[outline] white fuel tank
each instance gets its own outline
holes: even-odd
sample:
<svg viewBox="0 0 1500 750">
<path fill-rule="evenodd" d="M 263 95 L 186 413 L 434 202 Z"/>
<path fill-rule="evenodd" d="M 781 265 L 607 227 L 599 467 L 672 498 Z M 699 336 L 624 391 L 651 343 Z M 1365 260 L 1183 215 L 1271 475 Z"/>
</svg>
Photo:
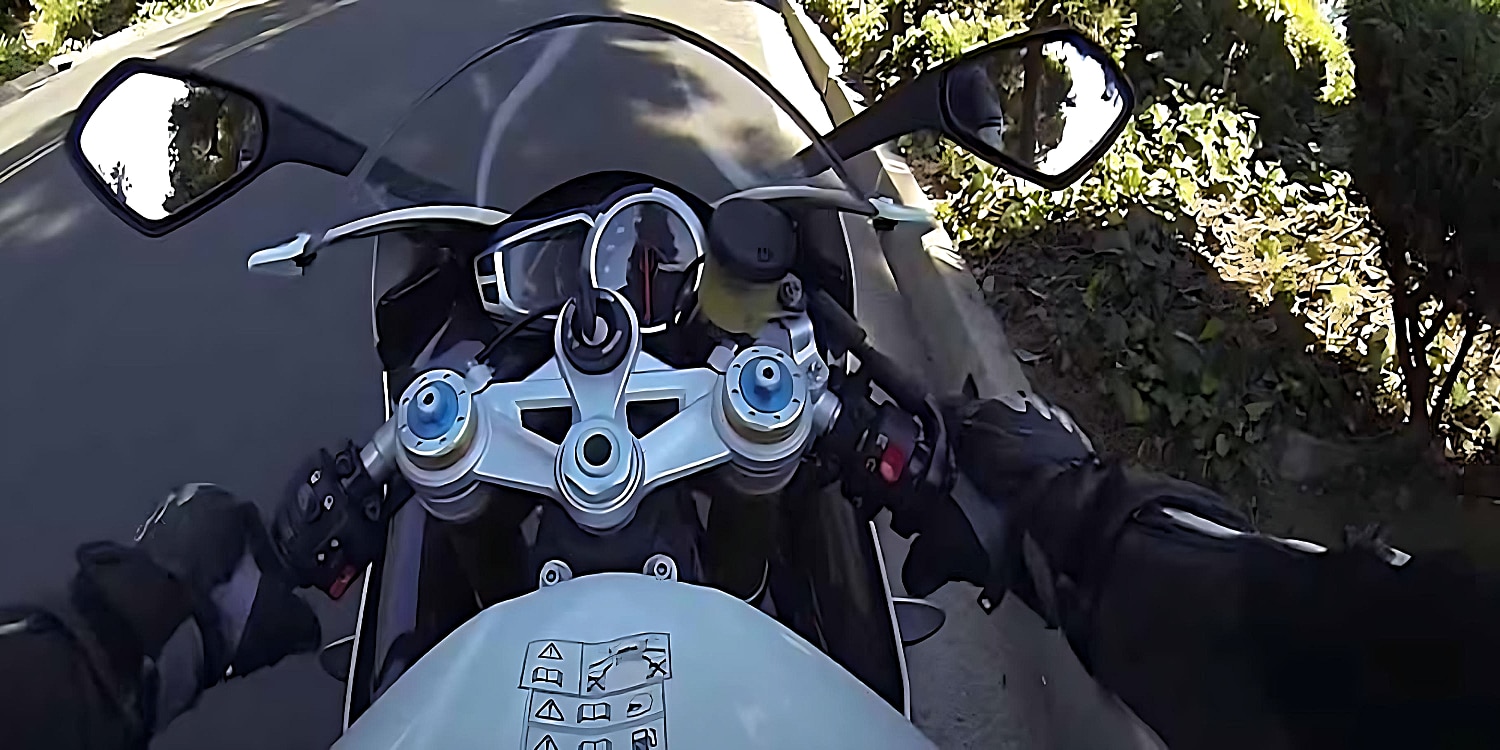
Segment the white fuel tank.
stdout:
<svg viewBox="0 0 1500 750">
<path fill-rule="evenodd" d="M 402 676 L 336 743 L 336 748 L 499 748 L 523 750 L 658 750 L 780 748 L 929 748 L 933 745 L 897 711 L 821 652 L 759 610 L 714 589 L 634 574 L 613 573 L 580 577 L 489 608 L 453 632 Z"/>
</svg>

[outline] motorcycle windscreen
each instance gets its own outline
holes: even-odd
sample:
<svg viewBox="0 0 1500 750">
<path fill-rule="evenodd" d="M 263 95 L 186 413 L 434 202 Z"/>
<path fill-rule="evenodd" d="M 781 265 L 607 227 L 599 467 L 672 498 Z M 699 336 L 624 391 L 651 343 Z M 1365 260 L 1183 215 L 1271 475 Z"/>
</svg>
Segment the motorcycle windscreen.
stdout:
<svg viewBox="0 0 1500 750">
<path fill-rule="evenodd" d="M 809 179 L 789 166 L 794 155 L 819 139 L 755 82 L 709 51 L 667 31 L 633 23 L 599 19 L 532 32 L 475 59 L 419 100 L 382 145 L 372 150 L 355 170 L 358 208 L 365 213 L 427 203 L 469 204 L 513 212 L 548 190 L 578 177 L 605 171 L 633 172 L 674 185 L 709 203 L 740 189 L 801 182 L 853 189 L 830 174 Z"/>
<path fill-rule="evenodd" d="M 751 78 L 709 50 L 669 31 L 616 17 L 570 17 L 558 25 L 520 33 L 475 58 L 418 99 L 382 143 L 371 149 L 353 172 L 353 203 L 344 220 L 417 204 L 463 204 L 514 212 L 545 192 L 583 176 L 612 171 L 634 173 L 670 185 L 708 203 L 745 188 L 804 183 L 859 192 L 832 170 L 806 177 L 793 165 L 795 156 L 810 145 L 823 150 L 825 163 L 835 163 L 815 131 Z M 423 274 L 433 261 L 426 241 L 397 233 L 377 239 L 371 303 Z M 412 331 L 398 334 L 377 322 L 375 334 L 384 361 L 386 349 L 421 349 L 433 325 L 412 325 L 410 313 L 386 315 Z M 516 288 L 559 283 L 553 263 L 551 279 L 506 278 Z"/>
</svg>

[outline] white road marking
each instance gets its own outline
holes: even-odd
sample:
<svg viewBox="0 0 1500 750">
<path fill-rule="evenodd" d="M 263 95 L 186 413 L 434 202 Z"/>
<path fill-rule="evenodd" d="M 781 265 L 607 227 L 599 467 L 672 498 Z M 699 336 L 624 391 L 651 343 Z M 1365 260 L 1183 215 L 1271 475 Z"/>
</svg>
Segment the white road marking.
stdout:
<svg viewBox="0 0 1500 750">
<path fill-rule="evenodd" d="M 4 170 L 0 172 L 0 185 L 25 168 L 30 166 L 57 148 L 61 145 L 61 138 L 42 145 L 20 160 Z"/>
<path fill-rule="evenodd" d="M 500 103 L 491 119 L 483 146 L 476 176 L 475 199 L 476 205 L 487 206 L 491 172 L 501 138 L 506 128 L 528 98 L 550 74 L 576 41 L 578 27 L 569 27 L 558 30 L 509 94 Z"/>
<path fill-rule="evenodd" d="M 332 4 L 317 8 L 295 19 L 229 47 L 199 62 L 197 66 L 205 68 L 216 64 L 258 44 L 282 34 L 337 10 L 353 4 L 360 0 L 340 0 Z"/>
</svg>

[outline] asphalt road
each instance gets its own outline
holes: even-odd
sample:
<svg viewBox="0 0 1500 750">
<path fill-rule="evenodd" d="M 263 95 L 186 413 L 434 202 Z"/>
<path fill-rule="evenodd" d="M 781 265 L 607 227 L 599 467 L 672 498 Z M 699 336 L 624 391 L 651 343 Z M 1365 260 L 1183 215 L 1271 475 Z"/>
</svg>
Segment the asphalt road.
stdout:
<svg viewBox="0 0 1500 750">
<path fill-rule="evenodd" d="M 405 0 L 345 0 L 336 7 L 299 0 L 270 0 L 233 9 L 210 24 L 168 30 L 73 70 L 4 109 L 0 137 L 13 143 L 0 162 L 0 347 L 6 363 L 0 377 L 0 422 L 11 427 L 1 452 L 0 596 L 9 601 L 62 585 L 78 542 L 128 535 L 171 486 L 188 481 L 216 481 L 268 507 L 306 450 L 372 431 L 382 421 L 380 381 L 370 336 L 368 255 L 330 253 L 310 276 L 295 281 L 249 276 L 243 264 L 248 251 L 327 221 L 344 204 L 346 181 L 307 168 L 279 166 L 202 219 L 161 240 L 144 239 L 120 223 L 86 192 L 59 151 L 50 151 L 15 169 L 60 130 L 64 108 L 46 106 L 48 97 L 77 101 L 93 77 L 128 52 L 208 69 L 224 78 L 267 91 L 367 143 L 383 133 L 414 97 L 498 36 L 558 10 L 556 1 L 411 3 Z M 171 726 L 154 747 L 324 747 L 337 736 L 343 688 L 306 656 L 211 691 L 200 707 Z M 339 606 L 320 606 L 326 635 L 352 630 L 351 600 Z M 601 9 L 602 3 L 581 2 L 568 8 Z"/>
<path fill-rule="evenodd" d="M 269 0 L 242 3 L 101 52 L 0 111 L 0 353 L 0 422 L 8 432 L 0 452 L 0 600 L 12 600 L 62 585 L 78 542 L 127 535 L 172 485 L 214 480 L 269 508 L 291 470 L 310 448 L 368 434 L 381 421 L 381 389 L 369 328 L 369 258 L 364 252 L 327 253 L 306 278 L 291 280 L 249 276 L 243 268 L 246 252 L 346 216 L 347 181 L 300 166 L 279 166 L 194 223 L 158 241 L 141 238 L 93 201 L 53 143 L 90 82 L 123 56 L 139 55 L 205 68 L 219 76 L 272 94 L 364 142 L 375 142 L 429 85 L 513 29 L 561 11 L 605 10 L 623 1 L 698 29 L 761 68 L 807 111 L 818 102 L 787 41 L 767 47 L 746 0 L 446 0 L 440 3 L 405 0 Z M 951 613 L 944 631 L 909 652 L 916 722 L 944 747 L 1098 746 L 1117 733 L 1098 708 L 1101 697 L 1056 634 L 1042 630 L 1033 614 L 1013 604 L 990 619 L 976 613 L 971 592 L 951 587 L 938 595 Z M 153 744 L 158 748 L 322 747 L 336 738 L 343 690 L 306 656 L 216 689 Z M 862 267 L 863 318 L 897 352 L 913 343 L 886 271 Z M 659 102 L 662 95 L 589 78 L 573 91 L 582 118 L 592 97 Z M 339 605 L 317 602 L 328 638 L 352 629 L 352 598 Z"/>
</svg>

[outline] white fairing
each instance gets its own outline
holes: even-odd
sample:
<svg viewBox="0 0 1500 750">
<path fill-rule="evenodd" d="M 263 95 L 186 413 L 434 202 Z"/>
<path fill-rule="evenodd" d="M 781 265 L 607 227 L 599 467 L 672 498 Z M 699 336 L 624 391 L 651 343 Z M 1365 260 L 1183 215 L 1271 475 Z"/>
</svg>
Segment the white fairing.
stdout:
<svg viewBox="0 0 1500 750">
<path fill-rule="evenodd" d="M 634 574 L 614 573 L 580 577 L 489 608 L 456 630 L 416 664 L 350 728 L 336 748 L 494 748 L 526 750 L 660 750 L 770 748 L 929 748 L 933 745 L 901 715 L 831 659 L 757 609 L 716 590 Z"/>
</svg>

